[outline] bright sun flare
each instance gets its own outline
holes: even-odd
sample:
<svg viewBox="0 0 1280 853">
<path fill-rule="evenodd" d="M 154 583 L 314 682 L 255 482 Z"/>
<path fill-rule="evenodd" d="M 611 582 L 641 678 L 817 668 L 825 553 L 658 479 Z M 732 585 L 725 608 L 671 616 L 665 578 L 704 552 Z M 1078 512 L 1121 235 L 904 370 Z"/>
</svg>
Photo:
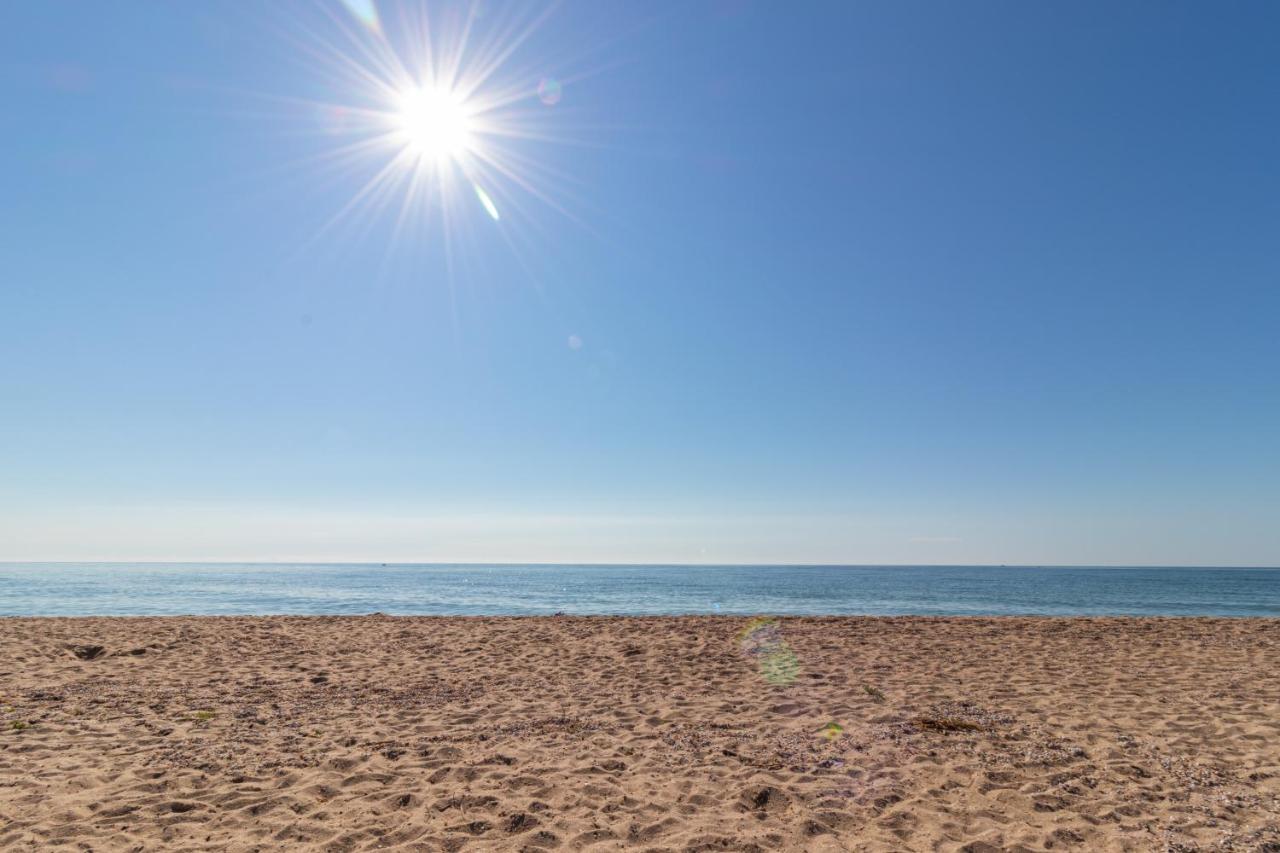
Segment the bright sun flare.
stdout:
<svg viewBox="0 0 1280 853">
<path fill-rule="evenodd" d="M 439 16 L 428 22 L 426 3 L 418 0 L 398 6 L 397 16 L 384 24 L 378 12 L 385 0 L 341 0 L 359 27 L 337 18 L 339 42 L 315 33 L 303 43 L 319 74 L 342 97 L 336 101 L 301 102 L 316 109 L 326 135 L 347 137 L 316 159 L 336 175 L 347 171 L 365 178 L 344 205 L 319 229 L 318 238 L 345 221 L 365 228 L 386 214 L 393 218 L 393 243 L 428 225 L 442 238 L 449 265 L 461 255 L 461 241 L 474 238 L 468 210 L 478 210 L 496 224 L 513 249 L 530 241 L 529 235 L 515 234 L 528 199 L 539 201 L 577 221 L 556 198 L 563 176 L 542 162 L 548 145 L 568 140 L 547 131 L 548 110 L 561 102 L 563 84 L 540 73 L 547 60 L 517 65 L 519 50 L 549 13 L 531 14 L 515 3 L 512 12 L 484 18 L 477 3 L 442 4 Z"/>
<path fill-rule="evenodd" d="M 459 159 L 468 153 L 472 145 L 472 129 L 470 116 L 462 99 L 456 93 L 438 88 L 424 87 L 407 90 L 400 95 L 397 119 L 401 138 L 406 148 L 420 157 L 440 162 Z"/>
</svg>

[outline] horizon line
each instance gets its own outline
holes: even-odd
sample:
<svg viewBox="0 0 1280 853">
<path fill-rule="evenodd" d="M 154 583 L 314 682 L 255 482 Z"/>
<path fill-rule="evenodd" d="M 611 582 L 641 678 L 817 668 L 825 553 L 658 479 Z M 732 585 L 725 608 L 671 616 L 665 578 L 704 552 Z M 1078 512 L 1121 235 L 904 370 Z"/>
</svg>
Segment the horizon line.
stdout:
<svg viewBox="0 0 1280 853">
<path fill-rule="evenodd" d="M 446 566 L 469 567 L 637 567 L 670 568 L 700 567 L 707 568 L 1008 568 L 1012 569 L 1035 568 L 1062 569 L 1077 568 L 1096 569 L 1245 569 L 1280 570 L 1280 565 L 1260 564 L 1191 564 L 1113 563 L 1082 564 L 1072 563 L 850 563 L 828 562 L 763 563 L 713 562 L 568 562 L 546 561 L 513 562 L 493 561 L 453 561 L 445 560 L 407 561 L 277 560 L 99 559 L 95 560 L 0 560 L 0 565 L 113 565 L 126 564 L 149 565 L 205 565 L 214 566 L 237 565 L 286 566 Z"/>
</svg>

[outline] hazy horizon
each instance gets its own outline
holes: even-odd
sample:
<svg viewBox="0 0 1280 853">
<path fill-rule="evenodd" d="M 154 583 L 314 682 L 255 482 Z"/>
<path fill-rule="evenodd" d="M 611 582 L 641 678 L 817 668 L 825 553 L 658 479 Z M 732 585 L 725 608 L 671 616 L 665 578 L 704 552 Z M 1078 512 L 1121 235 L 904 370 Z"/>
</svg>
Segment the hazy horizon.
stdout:
<svg viewBox="0 0 1280 853">
<path fill-rule="evenodd" d="M 50 565 L 158 566 L 163 565 L 218 566 L 315 566 L 478 567 L 655 568 L 839 568 L 862 569 L 928 568 L 1089 569 L 1148 569 L 1280 571 L 1280 566 L 1262 565 L 1231 565 L 1151 564 L 1135 565 L 1116 563 L 1085 564 L 959 563 L 730 563 L 708 562 L 666 563 L 621 562 L 519 562 L 404 560 L 395 561 L 259 560 L 158 560 L 0 560 L 0 565 L 22 565 L 27 566 Z"/>
</svg>

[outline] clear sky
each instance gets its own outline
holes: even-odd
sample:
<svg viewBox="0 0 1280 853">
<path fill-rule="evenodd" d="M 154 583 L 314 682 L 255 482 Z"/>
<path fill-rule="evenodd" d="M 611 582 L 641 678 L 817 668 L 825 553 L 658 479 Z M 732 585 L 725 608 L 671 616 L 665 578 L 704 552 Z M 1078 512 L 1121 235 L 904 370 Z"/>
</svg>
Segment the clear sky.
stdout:
<svg viewBox="0 0 1280 853">
<path fill-rule="evenodd" d="M 405 119 L 377 82 L 394 63 L 420 74 L 424 7 L 365 4 L 44 2 L 7 5 L 0 66 L 0 559 L 1280 564 L 1280 7 L 1273 3 L 668 3 L 565 2 L 542 16 L 528 5 L 437 3 L 425 7 L 434 57 L 448 57 L 471 20 L 463 76 L 491 66 L 472 103 L 514 92 L 495 113 L 469 117 L 468 141 L 361 196 L 371 177 L 403 156 Z M 392 111 L 382 138 L 368 136 L 380 108 Z"/>
</svg>

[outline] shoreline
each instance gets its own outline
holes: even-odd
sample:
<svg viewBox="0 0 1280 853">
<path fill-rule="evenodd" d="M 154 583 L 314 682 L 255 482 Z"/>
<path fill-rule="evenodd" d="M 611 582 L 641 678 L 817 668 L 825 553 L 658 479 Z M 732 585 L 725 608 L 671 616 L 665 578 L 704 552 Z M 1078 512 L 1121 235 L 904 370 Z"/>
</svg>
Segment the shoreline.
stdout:
<svg viewBox="0 0 1280 853">
<path fill-rule="evenodd" d="M 374 611 L 366 613 L 326 613 L 124 614 L 97 615 L 81 614 L 0 614 L 0 625 L 21 621 L 46 622 L 215 621 L 251 620 L 322 620 L 329 621 L 379 619 L 439 621 L 534 620 L 623 620 L 660 622 L 674 620 L 746 620 L 761 618 L 793 621 L 950 622 L 1009 622 L 1014 621 L 1047 622 L 1196 622 L 1201 621 L 1280 623 L 1280 615 L 1192 614 L 1038 614 L 1034 613 L 941 615 L 897 614 L 779 613 L 775 611 L 741 612 L 699 612 L 650 614 L 604 613 L 552 613 L 520 614 L 498 613 L 469 614 L 397 613 Z"/>
<path fill-rule="evenodd" d="M 0 848 L 17 850 L 180 846 L 186 849 L 445 850 L 1257 850 L 1280 844 L 1280 627 L 1275 617 L 973 616 L 390 616 L 224 616 L 0 617 Z"/>
</svg>

